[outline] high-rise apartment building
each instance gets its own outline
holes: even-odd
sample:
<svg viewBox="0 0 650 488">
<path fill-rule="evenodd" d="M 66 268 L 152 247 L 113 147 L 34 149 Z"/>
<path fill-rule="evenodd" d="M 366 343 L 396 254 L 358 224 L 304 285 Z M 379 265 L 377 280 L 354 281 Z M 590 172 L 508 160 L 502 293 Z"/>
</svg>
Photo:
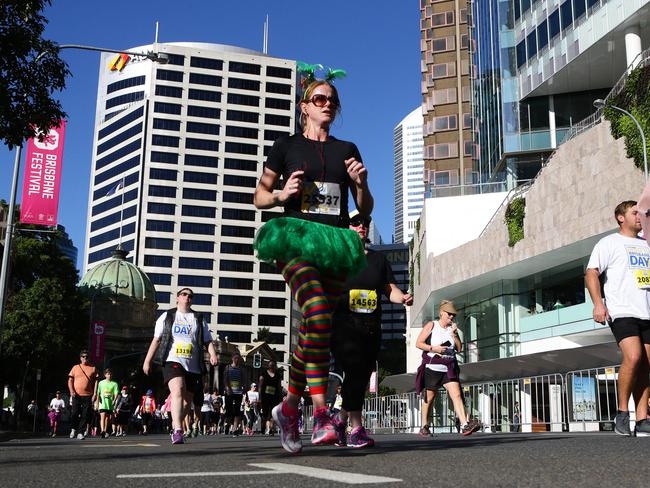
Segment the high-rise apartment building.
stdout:
<svg viewBox="0 0 650 488">
<path fill-rule="evenodd" d="M 420 215 L 423 205 L 425 191 L 424 178 L 422 115 L 422 107 L 417 107 L 402 120 L 394 129 L 394 199 L 395 243 L 405 243 L 410 241 L 414 233 L 415 223 Z"/>
<path fill-rule="evenodd" d="M 422 111 L 424 118 L 423 134 L 424 140 L 425 181 L 429 186 L 429 194 L 434 197 L 473 193 L 473 189 L 462 186 L 478 183 L 477 175 L 473 170 L 473 154 L 470 80 L 469 76 L 470 70 L 468 50 L 469 45 L 467 0 L 420 0 L 421 18 L 421 50 L 422 92 L 423 98 Z"/>
<path fill-rule="evenodd" d="M 282 135 L 293 133 L 295 124 L 296 62 L 232 46 L 198 43 L 165 43 L 132 48 L 138 52 L 156 51 L 168 55 L 167 65 L 134 56 L 103 54 L 100 66 L 90 188 L 84 269 L 108 258 L 119 242 L 130 254 L 128 259 L 146 272 L 156 286 L 158 307 L 165 309 L 175 305 L 175 292 L 186 285 L 194 290 L 194 308 L 207 314 L 213 334 L 234 343 L 250 343 L 259 327 L 270 327 L 280 358 L 288 351 L 289 294 L 282 278 L 273 266 L 257 261 L 252 254 L 255 231 L 278 211 L 257 211 L 253 205 L 253 193 L 266 156 L 274 141 Z"/>
</svg>

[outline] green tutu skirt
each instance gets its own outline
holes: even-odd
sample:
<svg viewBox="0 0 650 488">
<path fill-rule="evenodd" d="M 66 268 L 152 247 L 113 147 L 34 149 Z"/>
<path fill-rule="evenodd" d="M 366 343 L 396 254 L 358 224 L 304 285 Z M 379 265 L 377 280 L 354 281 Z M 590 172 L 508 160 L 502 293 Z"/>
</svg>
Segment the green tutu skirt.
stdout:
<svg viewBox="0 0 650 488">
<path fill-rule="evenodd" d="M 286 263 L 292 259 L 301 256 L 313 264 L 321 271 L 330 275 L 350 277 L 355 276 L 367 266 L 366 257 L 363 244 L 357 233 L 351 230 L 291 217 L 279 217 L 271 220 L 258 230 L 254 243 L 254 247 L 260 260 L 271 263 L 278 262 Z"/>
</svg>

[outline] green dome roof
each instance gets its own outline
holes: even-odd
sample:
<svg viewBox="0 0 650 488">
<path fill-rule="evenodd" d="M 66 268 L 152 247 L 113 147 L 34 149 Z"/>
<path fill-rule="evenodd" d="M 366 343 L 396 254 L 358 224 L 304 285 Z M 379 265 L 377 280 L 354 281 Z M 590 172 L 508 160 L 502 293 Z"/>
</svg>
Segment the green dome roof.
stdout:
<svg viewBox="0 0 650 488">
<path fill-rule="evenodd" d="M 155 302 L 155 288 L 148 276 L 136 266 L 125 260 L 128 252 L 118 247 L 110 260 L 99 264 L 92 268 L 84 275 L 79 284 L 79 288 L 83 291 L 97 290 L 94 293 L 123 295 L 138 300 Z"/>
</svg>

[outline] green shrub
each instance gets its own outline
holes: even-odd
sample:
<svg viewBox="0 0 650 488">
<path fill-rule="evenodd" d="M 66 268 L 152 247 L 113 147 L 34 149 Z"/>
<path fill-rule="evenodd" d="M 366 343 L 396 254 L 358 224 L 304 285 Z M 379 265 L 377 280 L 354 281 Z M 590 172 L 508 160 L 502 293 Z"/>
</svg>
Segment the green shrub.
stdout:
<svg viewBox="0 0 650 488">
<path fill-rule="evenodd" d="M 505 214 L 505 222 L 508 230 L 509 240 L 508 244 L 511 248 L 519 241 L 524 238 L 524 226 L 523 228 L 525 213 L 525 197 L 516 197 L 507 206 Z"/>
</svg>

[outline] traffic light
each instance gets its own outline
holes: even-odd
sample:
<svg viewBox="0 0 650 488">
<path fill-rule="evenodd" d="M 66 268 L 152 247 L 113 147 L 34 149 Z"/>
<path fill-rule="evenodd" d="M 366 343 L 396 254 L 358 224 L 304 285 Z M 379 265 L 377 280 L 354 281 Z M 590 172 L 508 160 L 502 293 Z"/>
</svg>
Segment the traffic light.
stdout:
<svg viewBox="0 0 650 488">
<path fill-rule="evenodd" d="M 257 352 L 254 354 L 253 361 L 253 366 L 256 370 L 257 369 L 261 368 L 262 364 L 262 357 L 261 353 Z"/>
</svg>

